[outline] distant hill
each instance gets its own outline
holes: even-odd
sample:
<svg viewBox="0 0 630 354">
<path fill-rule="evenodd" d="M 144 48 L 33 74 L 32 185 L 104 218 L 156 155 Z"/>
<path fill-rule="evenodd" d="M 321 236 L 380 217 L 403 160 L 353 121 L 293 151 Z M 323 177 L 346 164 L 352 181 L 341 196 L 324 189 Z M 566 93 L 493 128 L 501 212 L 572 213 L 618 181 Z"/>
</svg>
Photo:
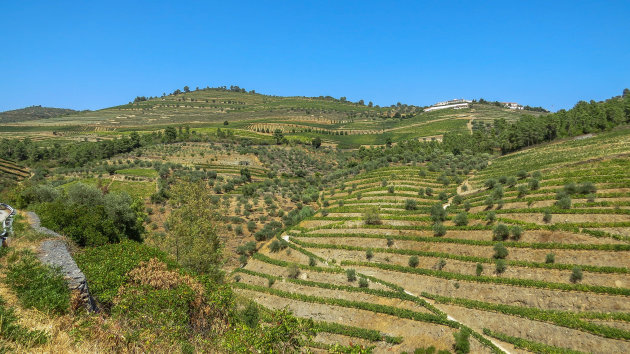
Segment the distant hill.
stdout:
<svg viewBox="0 0 630 354">
<path fill-rule="evenodd" d="M 78 112 L 78 111 L 71 109 L 57 108 L 37 106 L 30 106 L 30 107 L 2 112 L 0 112 L 0 122 L 6 123 L 13 122 L 18 122 L 35 120 L 52 118 L 66 115 Z"/>
</svg>

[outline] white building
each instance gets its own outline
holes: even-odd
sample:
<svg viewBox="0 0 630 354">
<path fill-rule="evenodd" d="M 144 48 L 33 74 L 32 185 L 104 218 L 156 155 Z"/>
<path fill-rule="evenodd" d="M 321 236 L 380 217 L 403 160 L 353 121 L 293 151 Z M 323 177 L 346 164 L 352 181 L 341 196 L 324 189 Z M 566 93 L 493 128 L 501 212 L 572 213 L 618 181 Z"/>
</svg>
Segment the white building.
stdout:
<svg viewBox="0 0 630 354">
<path fill-rule="evenodd" d="M 503 105 L 507 108 L 512 109 L 523 110 L 524 108 L 523 106 L 517 103 L 513 102 L 503 102 Z"/>
<path fill-rule="evenodd" d="M 455 99 L 447 101 L 439 102 L 423 110 L 426 112 L 443 109 L 448 109 L 450 108 L 455 109 L 459 109 L 468 108 L 470 103 L 472 103 L 472 101 L 471 100 L 461 99 Z"/>
</svg>

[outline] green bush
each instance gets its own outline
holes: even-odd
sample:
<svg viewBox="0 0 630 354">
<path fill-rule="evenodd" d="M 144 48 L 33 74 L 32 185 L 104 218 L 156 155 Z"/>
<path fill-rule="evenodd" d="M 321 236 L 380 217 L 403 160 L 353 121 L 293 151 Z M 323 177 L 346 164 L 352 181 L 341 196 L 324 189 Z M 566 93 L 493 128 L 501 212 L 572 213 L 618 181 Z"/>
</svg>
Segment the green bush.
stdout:
<svg viewBox="0 0 630 354">
<path fill-rule="evenodd" d="M 294 279 L 296 279 L 300 274 L 300 270 L 296 264 L 291 264 L 288 268 L 288 277 Z"/>
<path fill-rule="evenodd" d="M 578 188 L 578 193 L 583 194 L 592 194 L 596 193 L 597 189 L 593 183 L 589 182 L 583 182 Z"/>
<path fill-rule="evenodd" d="M 543 214 L 543 220 L 546 224 L 547 223 L 551 222 L 552 218 L 552 214 L 549 211 L 545 211 Z"/>
<path fill-rule="evenodd" d="M 255 302 L 251 301 L 241 313 L 240 316 L 243 323 L 252 328 L 257 326 L 259 321 L 260 317 L 259 309 Z"/>
<path fill-rule="evenodd" d="M 555 262 L 555 254 L 553 253 L 549 253 L 546 255 L 545 262 L 545 263 L 550 264 L 556 263 Z"/>
<path fill-rule="evenodd" d="M 446 220 L 447 215 L 446 211 L 440 203 L 432 205 L 431 210 L 431 219 L 435 222 L 441 222 Z"/>
<path fill-rule="evenodd" d="M 510 233 L 513 239 L 516 240 L 520 240 L 521 236 L 522 236 L 523 230 L 520 226 L 516 225 L 514 225 L 510 227 Z"/>
<path fill-rule="evenodd" d="M 501 259 L 497 259 L 495 262 L 495 268 L 497 273 L 500 274 L 504 272 L 506 270 L 507 266 L 505 260 Z"/>
<path fill-rule="evenodd" d="M 347 269 L 346 272 L 347 280 L 350 282 L 352 282 L 356 280 L 356 271 L 353 269 Z"/>
<path fill-rule="evenodd" d="M 581 268 L 576 266 L 572 270 L 571 276 L 570 277 L 570 281 L 573 283 L 575 283 L 582 280 L 583 276 Z"/>
<path fill-rule="evenodd" d="M 502 243 L 497 243 L 493 248 L 495 253 L 493 257 L 496 259 L 504 259 L 507 257 L 508 253 L 508 251 Z"/>
<path fill-rule="evenodd" d="M 370 209 L 366 211 L 363 215 L 363 220 L 366 225 L 380 225 L 382 222 L 377 208 L 370 208 Z"/>
<path fill-rule="evenodd" d="M 433 194 L 433 189 L 431 187 L 427 187 L 425 190 L 425 194 L 428 196 L 432 196 Z"/>
<path fill-rule="evenodd" d="M 495 202 L 494 198 L 491 196 L 489 196 L 485 199 L 484 204 L 486 207 L 486 209 L 491 209 L 493 206 Z"/>
<path fill-rule="evenodd" d="M 455 341 L 454 348 L 455 353 L 460 354 L 465 354 L 470 352 L 470 345 L 469 340 L 470 332 L 467 328 L 463 328 L 458 332 L 453 333 Z"/>
<path fill-rule="evenodd" d="M 394 186 L 389 186 L 388 188 L 388 192 L 389 194 L 393 194 L 395 190 Z"/>
<path fill-rule="evenodd" d="M 527 187 L 523 185 L 521 185 L 517 187 L 517 198 L 519 198 L 519 199 L 527 195 Z"/>
<path fill-rule="evenodd" d="M 366 259 L 370 260 L 372 259 L 374 255 L 372 250 L 370 249 L 369 248 L 366 252 Z"/>
<path fill-rule="evenodd" d="M 455 195 L 452 200 L 452 204 L 456 206 L 460 205 L 463 201 L 463 197 L 460 195 Z"/>
<path fill-rule="evenodd" d="M 518 179 L 522 180 L 528 177 L 528 175 L 527 171 L 523 170 L 519 170 L 517 173 L 517 175 Z"/>
<path fill-rule="evenodd" d="M 409 258 L 408 263 L 409 266 L 414 268 L 418 266 L 419 264 L 419 259 L 418 257 L 414 255 Z"/>
<path fill-rule="evenodd" d="M 562 209 L 570 209 L 571 207 L 571 198 L 568 196 L 563 196 L 556 202 L 556 206 L 557 206 Z"/>
<path fill-rule="evenodd" d="M 465 211 L 469 211 L 471 208 L 471 203 L 468 201 L 466 201 L 463 206 Z"/>
<path fill-rule="evenodd" d="M 493 229 L 493 240 L 497 241 L 502 241 L 507 239 L 509 235 L 509 229 L 507 225 L 503 224 L 497 224 Z"/>
<path fill-rule="evenodd" d="M 433 226 L 433 230 L 434 236 L 441 237 L 439 236 L 444 236 L 446 233 L 446 226 L 445 226 L 440 222 L 436 222 Z"/>
<path fill-rule="evenodd" d="M 35 308 L 43 312 L 58 314 L 63 314 L 67 313 L 69 309 L 70 293 L 66 282 L 62 273 L 58 270 L 44 265 L 30 252 L 21 252 L 17 261 L 9 265 L 6 274 L 6 281 L 10 288 L 14 290 L 22 306 L 29 308 Z"/>
<path fill-rule="evenodd" d="M 540 183 L 538 179 L 533 178 L 531 179 L 530 179 L 528 183 L 529 189 L 533 191 L 534 190 L 538 190 L 540 186 Z"/>
<path fill-rule="evenodd" d="M 313 267 L 317 265 L 317 262 L 315 258 L 311 256 L 310 258 L 309 256 L 309 266 Z"/>
<path fill-rule="evenodd" d="M 362 288 L 368 288 L 369 284 L 367 279 L 362 277 L 362 278 L 359 279 L 359 287 Z"/>
<path fill-rule="evenodd" d="M 416 210 L 417 208 L 417 201 L 414 199 L 407 199 L 405 202 L 405 209 L 408 210 Z"/>
<path fill-rule="evenodd" d="M 389 247 L 393 246 L 394 242 L 394 239 L 390 237 L 388 237 L 387 240 L 387 247 Z"/>
<path fill-rule="evenodd" d="M 476 265 L 476 269 L 475 271 L 477 276 L 480 276 L 482 274 L 483 270 L 484 269 L 482 264 L 481 263 L 477 263 Z"/>
<path fill-rule="evenodd" d="M 446 265 L 446 260 L 445 260 L 442 258 L 440 258 L 438 262 L 435 265 L 435 269 L 442 270 Z"/>
<path fill-rule="evenodd" d="M 458 214 L 457 214 L 453 220 L 456 226 L 464 226 L 468 224 L 468 218 L 467 213 L 463 212 Z"/>
</svg>

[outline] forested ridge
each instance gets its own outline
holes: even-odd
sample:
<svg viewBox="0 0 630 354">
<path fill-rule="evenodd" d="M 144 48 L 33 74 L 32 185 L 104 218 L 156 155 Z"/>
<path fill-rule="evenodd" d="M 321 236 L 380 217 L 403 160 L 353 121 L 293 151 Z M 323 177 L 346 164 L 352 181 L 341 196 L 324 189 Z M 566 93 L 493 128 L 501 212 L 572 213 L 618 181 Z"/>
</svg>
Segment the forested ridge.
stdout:
<svg viewBox="0 0 630 354">
<path fill-rule="evenodd" d="M 526 147 L 560 138 L 572 137 L 580 135 L 605 131 L 621 125 L 630 123 L 630 89 L 625 89 L 622 96 L 617 96 L 601 102 L 591 101 L 580 101 L 570 110 L 561 110 L 552 114 L 536 116 L 524 116 L 512 124 L 502 119 L 496 120 L 491 128 L 480 130 L 475 130 L 472 135 L 464 134 L 446 133 L 443 142 L 449 149 L 457 151 L 464 149 L 472 149 L 476 151 L 490 152 L 498 150 L 505 154 Z"/>
</svg>

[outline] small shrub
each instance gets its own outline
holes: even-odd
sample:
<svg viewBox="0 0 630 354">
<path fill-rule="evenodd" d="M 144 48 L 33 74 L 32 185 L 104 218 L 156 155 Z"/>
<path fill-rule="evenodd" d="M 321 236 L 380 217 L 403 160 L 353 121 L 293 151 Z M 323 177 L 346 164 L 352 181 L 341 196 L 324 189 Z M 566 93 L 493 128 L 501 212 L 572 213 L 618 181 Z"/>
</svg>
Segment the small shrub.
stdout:
<svg viewBox="0 0 630 354">
<path fill-rule="evenodd" d="M 597 189 L 595 185 L 593 183 L 589 182 L 583 182 L 578 188 L 578 192 L 581 194 L 592 194 L 596 193 Z"/>
<path fill-rule="evenodd" d="M 369 248 L 366 252 L 366 259 L 370 260 L 372 259 L 374 255 L 372 250 L 370 249 Z"/>
<path fill-rule="evenodd" d="M 274 285 L 275 281 L 275 278 L 268 278 L 268 287 L 270 288 Z"/>
<path fill-rule="evenodd" d="M 495 240 L 502 241 L 507 239 L 509 235 L 509 229 L 507 225 L 503 224 L 497 224 L 493 229 L 493 240 Z"/>
<path fill-rule="evenodd" d="M 517 173 L 517 175 L 518 179 L 522 180 L 528 177 L 528 175 L 527 171 L 523 170 L 519 170 Z"/>
<path fill-rule="evenodd" d="M 439 193 L 438 197 L 441 201 L 446 202 L 448 199 L 448 194 L 444 191 L 443 191 Z"/>
<path fill-rule="evenodd" d="M 575 183 L 571 183 L 564 185 L 563 190 L 569 195 L 575 194 L 578 190 L 578 188 Z"/>
<path fill-rule="evenodd" d="M 423 196 L 425 191 L 424 188 L 419 188 L 418 193 L 419 196 Z"/>
<path fill-rule="evenodd" d="M 369 285 L 368 280 L 364 278 L 360 278 L 359 281 L 359 287 L 362 288 L 368 288 Z"/>
<path fill-rule="evenodd" d="M 493 257 L 496 259 L 504 259 L 507 257 L 508 253 L 508 251 L 502 243 L 496 243 L 493 248 L 495 253 Z"/>
<path fill-rule="evenodd" d="M 468 201 L 466 201 L 463 206 L 465 211 L 469 211 L 471 208 L 472 207 L 470 202 Z"/>
<path fill-rule="evenodd" d="M 388 193 L 393 194 L 394 192 L 394 186 L 389 186 L 388 189 Z"/>
<path fill-rule="evenodd" d="M 510 233 L 513 239 L 518 240 L 521 238 L 523 231 L 521 227 L 517 225 L 513 225 L 515 226 L 510 227 Z"/>
<path fill-rule="evenodd" d="M 494 203 L 494 198 L 490 196 L 489 196 L 485 199 L 484 204 L 485 206 L 486 204 L 486 209 L 491 209 L 493 207 Z"/>
<path fill-rule="evenodd" d="M 347 280 L 350 282 L 352 282 L 356 280 L 356 271 L 353 269 L 347 269 L 346 272 Z"/>
<path fill-rule="evenodd" d="M 446 261 L 442 258 L 441 257 L 437 263 L 436 263 L 435 267 L 437 270 L 441 270 L 445 267 L 446 263 Z"/>
<path fill-rule="evenodd" d="M 460 205 L 462 203 L 463 199 L 461 195 L 455 195 L 452 200 L 452 204 L 456 206 Z"/>
<path fill-rule="evenodd" d="M 540 186 L 540 183 L 538 179 L 533 178 L 532 180 L 531 178 L 528 184 L 530 190 L 538 190 Z"/>
<path fill-rule="evenodd" d="M 440 237 L 445 235 L 446 233 L 446 227 L 440 222 L 436 222 L 433 226 L 434 237 L 435 236 Z"/>
<path fill-rule="evenodd" d="M 555 263 L 555 254 L 553 253 L 549 253 L 546 255 L 545 262 L 546 263 L 551 264 Z"/>
<path fill-rule="evenodd" d="M 454 349 L 455 353 L 460 354 L 465 354 L 470 352 L 470 344 L 469 339 L 470 333 L 467 328 L 462 328 L 461 330 L 453 334 L 455 340 Z"/>
<path fill-rule="evenodd" d="M 468 220 L 467 213 L 463 212 L 458 214 L 457 214 L 453 221 L 454 221 L 455 225 L 458 226 L 464 226 L 468 224 Z"/>
<path fill-rule="evenodd" d="M 552 214 L 549 211 L 545 211 L 543 214 L 543 220 L 546 224 L 547 223 L 551 222 L 552 218 Z"/>
<path fill-rule="evenodd" d="M 363 218 L 365 224 L 368 225 L 380 225 L 382 222 L 379 215 L 378 210 L 377 208 L 371 208 L 364 213 Z"/>
<path fill-rule="evenodd" d="M 527 196 L 527 190 L 526 186 L 522 185 L 521 185 L 517 187 L 517 198 L 523 198 L 526 194 Z"/>
<path fill-rule="evenodd" d="M 508 178 L 506 182 L 506 186 L 510 188 L 514 187 L 516 185 L 517 181 L 515 177 L 512 176 Z"/>
<path fill-rule="evenodd" d="M 583 276 L 581 268 L 576 266 L 572 270 L 571 277 L 570 275 L 570 280 L 573 284 L 582 280 Z"/>
<path fill-rule="evenodd" d="M 428 196 L 432 196 L 433 194 L 433 189 L 431 187 L 427 187 L 425 190 L 425 194 Z"/>
<path fill-rule="evenodd" d="M 480 276 L 482 274 L 483 270 L 483 265 L 481 263 L 477 263 L 476 265 L 476 269 L 475 271 L 477 276 Z"/>
<path fill-rule="evenodd" d="M 394 242 L 394 239 L 390 237 L 388 237 L 387 240 L 387 247 L 389 247 L 393 246 Z"/>
<path fill-rule="evenodd" d="M 416 210 L 417 208 L 417 201 L 414 199 L 407 199 L 405 202 L 405 209 L 408 210 Z"/>
<path fill-rule="evenodd" d="M 495 179 L 489 179 L 484 182 L 484 187 L 488 188 L 486 189 L 491 189 L 495 187 L 497 185 L 498 181 Z"/>
<path fill-rule="evenodd" d="M 502 273 L 506 270 L 507 266 L 507 264 L 505 260 L 501 259 L 497 259 L 495 262 L 495 269 L 497 274 L 501 274 Z"/>
<path fill-rule="evenodd" d="M 535 171 L 534 173 L 533 171 L 532 177 L 536 179 L 541 179 L 542 177 L 542 175 L 540 171 Z"/>
<path fill-rule="evenodd" d="M 556 206 L 557 206 L 562 209 L 570 209 L 571 207 L 571 198 L 568 196 L 564 196 L 556 202 Z"/>
<path fill-rule="evenodd" d="M 309 266 L 314 267 L 312 266 L 316 266 L 317 263 L 315 258 L 313 257 L 309 257 Z"/>
<path fill-rule="evenodd" d="M 288 277 L 291 278 L 296 279 L 300 274 L 300 270 L 296 264 L 291 264 L 288 268 Z"/>
<path fill-rule="evenodd" d="M 414 268 L 418 266 L 419 264 L 419 259 L 418 257 L 414 255 L 409 258 L 408 263 L 409 266 Z"/>
</svg>

